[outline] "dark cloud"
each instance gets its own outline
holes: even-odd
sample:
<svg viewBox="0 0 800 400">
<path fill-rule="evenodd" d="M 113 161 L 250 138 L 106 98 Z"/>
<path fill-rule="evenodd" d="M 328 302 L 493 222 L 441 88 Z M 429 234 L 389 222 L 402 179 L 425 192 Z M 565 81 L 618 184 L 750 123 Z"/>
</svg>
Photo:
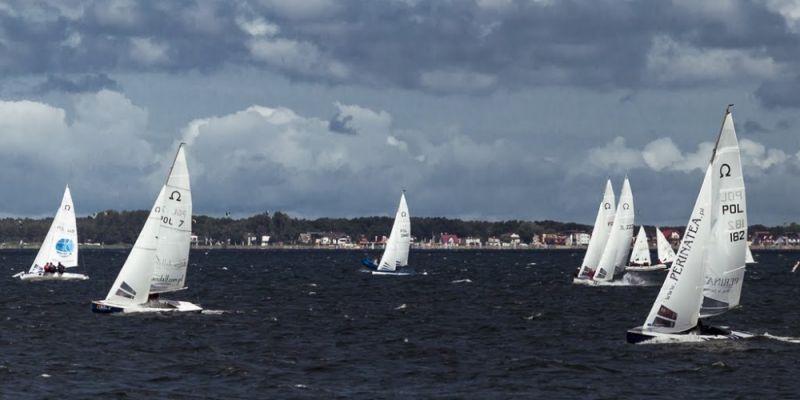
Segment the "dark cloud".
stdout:
<svg viewBox="0 0 800 400">
<path fill-rule="evenodd" d="M 766 128 L 759 123 L 755 121 L 751 120 L 746 120 L 743 125 L 744 130 L 749 134 L 753 134 L 766 133 L 770 130 Z"/>
<path fill-rule="evenodd" d="M 71 79 L 60 76 L 49 75 L 46 80 L 34 88 L 34 92 L 41 94 L 52 92 L 78 93 L 95 92 L 104 89 L 120 91 L 121 87 L 118 82 L 110 78 L 105 74 L 90 74 Z"/>
<path fill-rule="evenodd" d="M 328 1 L 298 2 L 293 0 L 229 1 L 199 0 L 178 2 L 119 2 L 93 1 L 73 3 L 17 2 L 10 5 L 11 12 L 0 12 L 0 51 L 5 56 L 0 71 L 7 74 L 113 73 L 119 71 L 211 71 L 232 64 L 273 70 L 293 80 L 338 84 L 397 87 L 436 93 L 489 93 L 505 89 L 514 90 L 549 85 L 565 85 L 598 89 L 696 85 L 698 81 L 741 78 L 761 83 L 771 74 L 776 75 L 759 89 L 758 96 L 766 106 L 798 106 L 794 96 L 786 96 L 781 73 L 767 70 L 770 62 L 794 66 L 800 63 L 800 55 L 795 50 L 798 37 L 788 26 L 787 19 L 761 2 L 733 1 L 720 6 L 714 3 L 627 1 L 496 2 L 476 2 Z M 653 58 L 654 42 L 671 44 Z M 654 61 L 675 67 L 665 71 L 652 70 Z M 696 76 L 702 71 L 711 69 L 711 74 Z M 670 64 L 671 59 L 687 62 Z"/>
<path fill-rule="evenodd" d="M 353 115 L 344 115 L 340 112 L 339 112 L 329 120 L 328 128 L 330 132 L 352 135 L 359 134 L 356 128 L 350 125 L 350 123 L 353 119 Z"/>
</svg>

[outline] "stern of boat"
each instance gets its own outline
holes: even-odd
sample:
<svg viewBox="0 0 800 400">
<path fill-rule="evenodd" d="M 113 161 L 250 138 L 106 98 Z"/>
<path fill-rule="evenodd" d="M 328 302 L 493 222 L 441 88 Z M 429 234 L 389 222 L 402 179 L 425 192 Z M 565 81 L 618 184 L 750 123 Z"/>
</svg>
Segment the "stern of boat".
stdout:
<svg viewBox="0 0 800 400">
<path fill-rule="evenodd" d="M 123 308 L 110 305 L 106 304 L 102 301 L 93 301 L 91 306 L 92 312 L 100 314 L 108 314 L 122 312 L 125 310 Z"/>
</svg>

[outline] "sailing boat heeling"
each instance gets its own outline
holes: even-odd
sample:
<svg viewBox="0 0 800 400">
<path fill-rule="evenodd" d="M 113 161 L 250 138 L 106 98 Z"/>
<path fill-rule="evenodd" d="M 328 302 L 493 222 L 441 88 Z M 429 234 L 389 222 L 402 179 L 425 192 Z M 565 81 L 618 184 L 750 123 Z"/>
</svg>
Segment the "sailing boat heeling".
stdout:
<svg viewBox="0 0 800 400">
<path fill-rule="evenodd" d="M 152 277 L 150 293 L 165 293 L 183 289 L 186 277 L 191 241 L 192 209 L 192 202 L 190 186 L 190 180 L 183 143 L 181 144 L 165 185 L 165 190 L 158 230 L 157 247 L 155 254 L 155 265 Z"/>
<path fill-rule="evenodd" d="M 397 267 L 408 265 L 408 256 L 410 244 L 410 217 L 405 197 L 403 192 L 401 197 L 397 212 L 394 221 L 393 226 L 382 257 L 378 265 L 378 270 L 383 271 L 395 271 Z"/>
<path fill-rule="evenodd" d="M 676 333 L 685 331 L 696 326 L 701 302 L 704 271 L 703 264 L 706 243 L 708 238 L 711 198 L 711 166 L 708 166 L 703 182 L 672 267 L 668 273 L 643 327 L 646 330 L 651 330 L 664 333 Z"/>
<path fill-rule="evenodd" d="M 673 262 L 676 256 L 674 251 L 671 246 L 669 242 L 657 226 L 656 228 L 657 246 L 657 250 L 659 262 L 664 264 Z"/>
<path fill-rule="evenodd" d="M 634 206 L 632 192 L 627 176 L 624 181 L 611 230 L 609 234 L 609 238 L 604 249 L 598 265 L 597 272 L 594 276 L 595 280 L 611 281 L 616 271 L 623 269 L 628 259 L 634 224 Z"/>
<path fill-rule="evenodd" d="M 703 302 L 699 316 L 706 317 L 720 314 L 739 304 L 745 270 L 747 246 L 747 222 L 745 189 L 741 165 L 740 152 L 731 113 L 726 112 L 713 160 L 714 180 L 712 225 L 711 236 L 705 266 L 705 281 L 703 289 Z"/>
<path fill-rule="evenodd" d="M 51 263 L 56 265 L 60 263 L 66 267 L 74 267 L 78 265 L 78 245 L 76 219 L 75 215 L 74 206 L 69 187 L 67 186 L 64 192 L 61 203 L 58 210 L 29 271 L 30 273 L 39 272 L 46 263 Z"/>
<path fill-rule="evenodd" d="M 608 239 L 613 222 L 615 213 L 615 197 L 610 179 L 607 182 L 603 198 L 599 206 L 594 226 L 584 259 L 578 274 L 578 278 L 584 278 L 588 277 L 588 273 L 596 269 Z"/>
<path fill-rule="evenodd" d="M 633 249 L 631 253 L 630 261 L 632 264 L 643 265 L 651 265 L 650 251 L 645 231 L 643 226 L 641 226 L 634 243 Z"/>
</svg>

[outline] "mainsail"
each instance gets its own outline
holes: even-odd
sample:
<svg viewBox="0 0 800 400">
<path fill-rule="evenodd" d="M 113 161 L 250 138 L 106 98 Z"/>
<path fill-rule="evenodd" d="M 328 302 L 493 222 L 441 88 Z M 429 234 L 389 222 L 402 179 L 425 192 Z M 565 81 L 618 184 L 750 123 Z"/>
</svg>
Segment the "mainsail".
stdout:
<svg viewBox="0 0 800 400">
<path fill-rule="evenodd" d="M 392 229 L 382 257 L 378 266 L 378 270 L 383 271 L 395 271 L 397 267 L 408 265 L 408 256 L 410 245 L 410 218 L 407 204 L 403 193 L 401 196 L 400 201 Z"/>
<path fill-rule="evenodd" d="M 60 263 L 66 267 L 74 267 L 78 265 L 78 245 L 76 219 L 75 215 L 74 206 L 68 185 L 64 192 L 60 206 L 46 235 L 29 271 L 31 273 L 36 273 L 41 271 L 43 266 L 47 263 L 51 263 L 55 265 Z"/>
<path fill-rule="evenodd" d="M 181 143 L 164 187 L 165 193 L 159 225 L 157 243 L 157 250 L 155 254 L 155 265 L 152 278 L 150 293 L 164 293 L 184 289 L 191 241 L 192 211 L 192 202 L 190 186 L 190 179 L 183 145 Z"/>
<path fill-rule="evenodd" d="M 613 279 L 615 272 L 623 269 L 628 258 L 632 236 L 634 223 L 634 206 L 632 193 L 627 176 L 624 181 L 619 201 L 607 243 L 604 249 L 598 265 L 597 272 L 594 276 L 595 280 L 609 281 Z"/>
<path fill-rule="evenodd" d="M 657 246 L 658 259 L 660 263 L 665 264 L 675 261 L 676 255 L 671 245 L 664 235 L 657 226 L 656 228 Z"/>
<path fill-rule="evenodd" d="M 703 289 L 703 303 L 700 312 L 701 318 L 720 314 L 738 305 L 745 273 L 745 260 L 747 248 L 747 232 L 746 197 L 741 165 L 740 152 L 731 113 L 726 112 L 721 131 L 715 150 L 712 166 L 714 177 L 712 195 L 711 235 L 705 265 L 705 283 Z"/>
<path fill-rule="evenodd" d="M 610 178 L 607 182 L 604 195 L 599 207 L 587 250 L 578 274 L 579 278 L 587 277 L 589 272 L 595 270 L 605 248 L 614 219 L 615 198 Z"/>
<path fill-rule="evenodd" d="M 634 243 L 633 249 L 631 253 L 630 262 L 633 265 L 651 265 L 651 260 L 649 247 L 645 231 L 643 226 L 641 226 Z"/>
</svg>

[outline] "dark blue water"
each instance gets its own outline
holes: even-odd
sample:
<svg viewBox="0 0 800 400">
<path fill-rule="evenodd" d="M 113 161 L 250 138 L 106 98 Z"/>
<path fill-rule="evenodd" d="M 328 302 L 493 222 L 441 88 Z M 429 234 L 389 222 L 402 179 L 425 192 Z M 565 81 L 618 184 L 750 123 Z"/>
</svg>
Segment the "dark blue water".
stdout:
<svg viewBox="0 0 800 400">
<path fill-rule="evenodd" d="M 10 279 L 11 272 L 28 267 L 34 252 L 1 252 L 0 290 L 0 399 L 119 399 L 414 398 L 749 398 L 797 398 L 800 391 L 800 345 L 769 337 L 737 342 L 626 345 L 624 331 L 643 322 L 659 287 L 577 287 L 570 285 L 573 269 L 580 261 L 582 252 L 412 252 L 411 261 L 427 276 L 385 277 L 357 272 L 362 252 L 291 251 L 229 251 L 193 252 L 187 289 L 172 298 L 197 302 L 213 312 L 196 315 L 97 315 L 90 312 L 90 300 L 104 298 L 127 253 L 123 251 L 84 251 L 83 258 L 90 281 L 24 283 Z M 757 253 L 758 264 L 748 268 L 741 307 L 715 320 L 741 330 L 789 337 L 800 336 L 800 275 L 788 272 L 800 253 Z"/>
</svg>

